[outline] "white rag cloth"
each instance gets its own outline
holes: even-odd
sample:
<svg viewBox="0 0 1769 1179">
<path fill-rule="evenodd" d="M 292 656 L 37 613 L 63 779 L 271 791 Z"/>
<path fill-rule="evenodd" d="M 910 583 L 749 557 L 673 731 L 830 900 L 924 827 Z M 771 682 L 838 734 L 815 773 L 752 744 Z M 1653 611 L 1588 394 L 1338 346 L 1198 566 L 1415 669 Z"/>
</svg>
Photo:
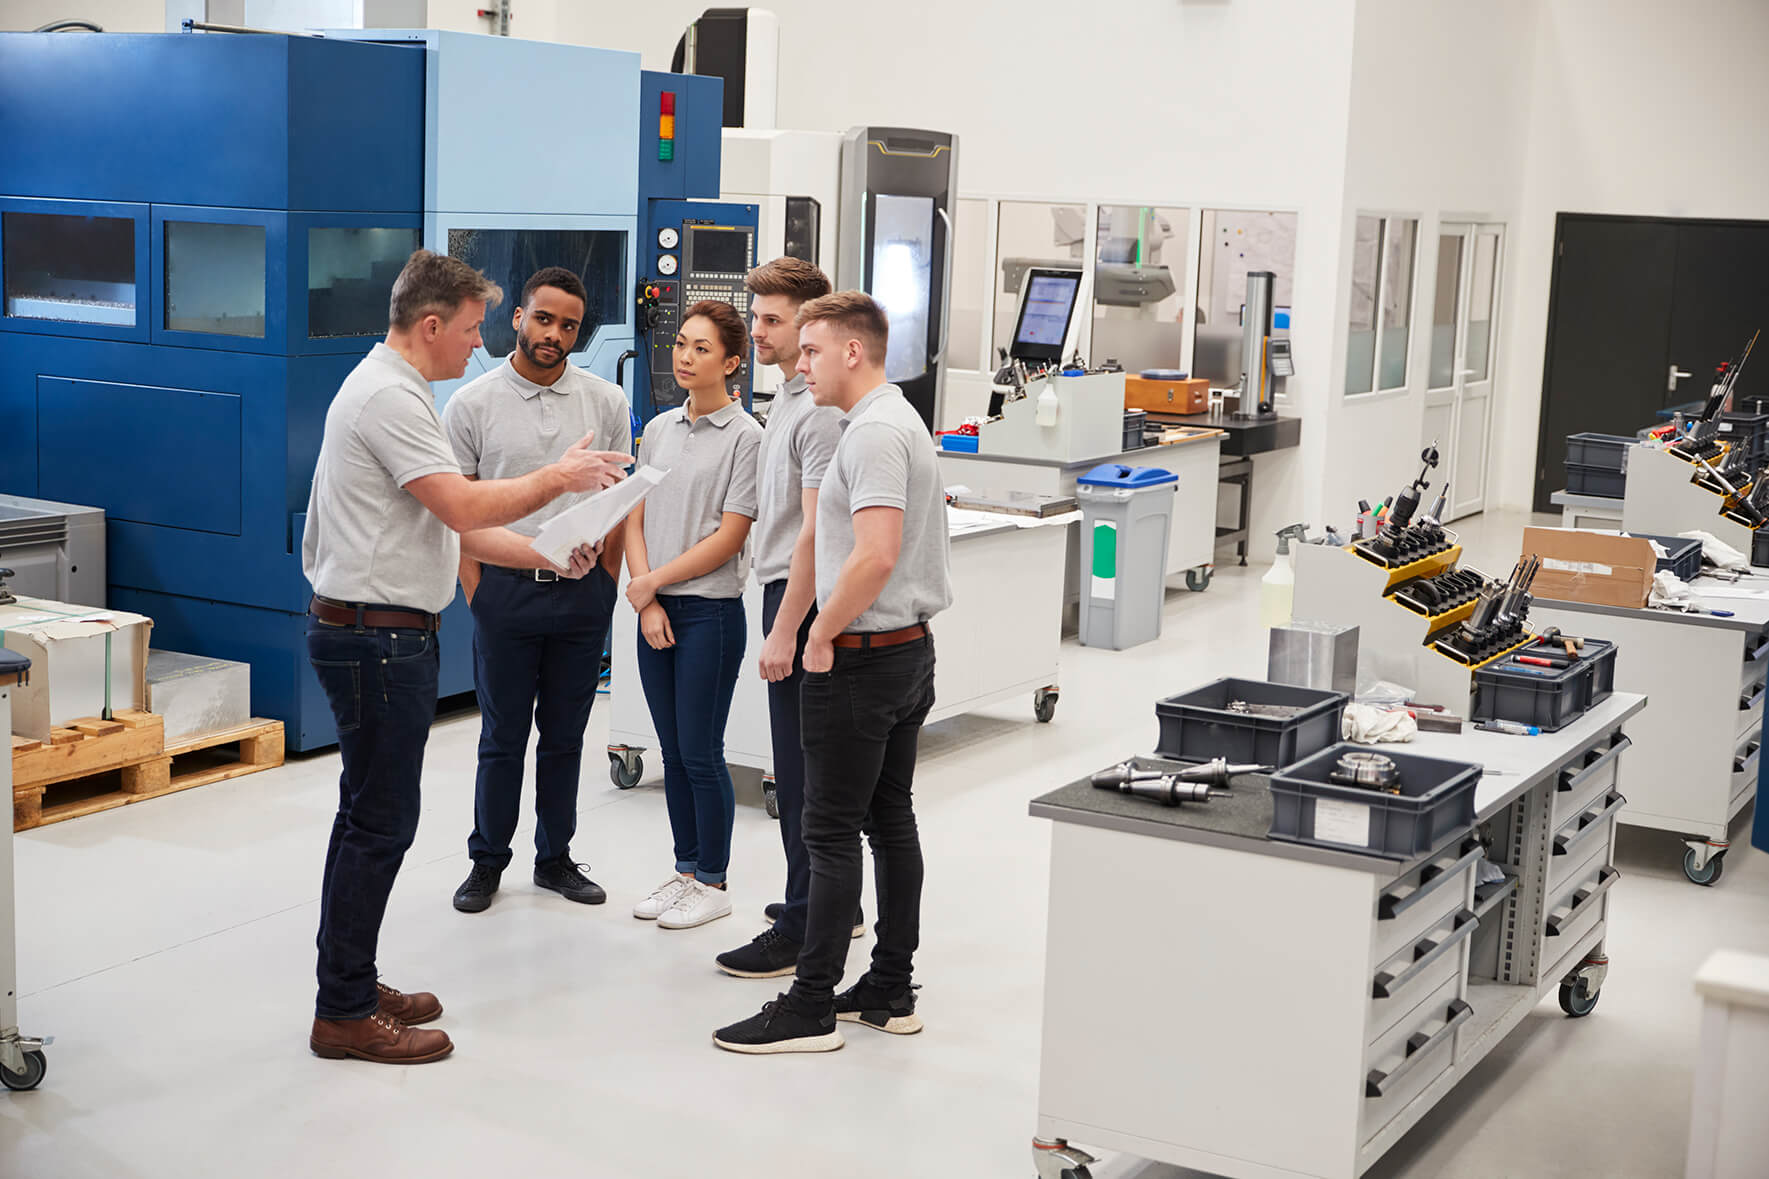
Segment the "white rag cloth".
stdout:
<svg viewBox="0 0 1769 1179">
<path fill-rule="evenodd" d="M 1668 570 L 1662 570 L 1655 573 L 1649 595 L 1648 606 L 1657 606 L 1667 603 L 1680 603 L 1692 601 L 1694 595 L 1689 586 Z"/>
<path fill-rule="evenodd" d="M 1411 741 L 1418 730 L 1416 722 L 1410 713 L 1403 709 L 1388 710 L 1365 704 L 1347 705 L 1342 721 L 1342 739 L 1361 744 L 1394 743 Z"/>
<path fill-rule="evenodd" d="M 1701 543 L 1704 562 L 1725 570 L 1748 571 L 1750 567 L 1749 556 L 1732 547 L 1708 532 L 1700 530 L 1690 530 L 1678 534 L 1683 538 L 1698 539 Z"/>
</svg>

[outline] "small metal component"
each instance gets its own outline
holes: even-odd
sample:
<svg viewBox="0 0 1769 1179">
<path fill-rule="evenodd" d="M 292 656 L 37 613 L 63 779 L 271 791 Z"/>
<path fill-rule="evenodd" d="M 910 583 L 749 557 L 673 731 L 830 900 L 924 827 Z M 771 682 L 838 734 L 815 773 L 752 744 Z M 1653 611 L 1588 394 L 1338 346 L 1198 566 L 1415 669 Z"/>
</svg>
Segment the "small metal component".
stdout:
<svg viewBox="0 0 1769 1179">
<path fill-rule="evenodd" d="M 1391 793 L 1399 793 L 1400 778 L 1398 765 L 1393 759 L 1378 753 L 1363 751 L 1351 751 L 1341 756 L 1329 776 L 1329 781 L 1344 785 L 1352 785 L 1382 790 Z"/>
<path fill-rule="evenodd" d="M 1208 788 L 1226 789 L 1232 777 L 1244 774 L 1271 773 L 1275 767 L 1250 764 L 1231 764 L 1219 757 L 1208 762 L 1175 770 L 1158 770 L 1138 769 L 1131 760 L 1093 774 L 1089 780 L 1094 787 L 1154 797 L 1158 795 L 1131 789 L 1134 784 L 1155 782 L 1203 785 Z"/>
</svg>

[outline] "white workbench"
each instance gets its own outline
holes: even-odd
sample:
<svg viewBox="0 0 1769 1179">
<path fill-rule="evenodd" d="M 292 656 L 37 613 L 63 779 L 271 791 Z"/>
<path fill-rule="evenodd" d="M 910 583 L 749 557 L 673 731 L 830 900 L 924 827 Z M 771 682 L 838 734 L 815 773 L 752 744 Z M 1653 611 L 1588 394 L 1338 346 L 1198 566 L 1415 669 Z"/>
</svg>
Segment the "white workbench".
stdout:
<svg viewBox="0 0 1769 1179">
<path fill-rule="evenodd" d="M 1178 478 L 1165 573 L 1170 579 L 1183 573 L 1188 587 L 1199 591 L 1207 586 L 1216 543 L 1216 512 L 1222 432 L 1207 431 L 1181 441 L 1082 459 L 1066 460 L 941 451 L 940 464 L 943 483 L 949 488 L 961 485 L 980 493 L 1023 492 L 1054 496 L 1075 496 L 1078 478 L 1099 465 L 1111 463 L 1172 471 Z M 1078 601 L 1079 527 L 1068 529 L 1064 602 Z"/>
<path fill-rule="evenodd" d="M 1266 839 L 1272 804 L 1263 778 L 1237 779 L 1230 798 L 1168 809 L 1076 782 L 1031 803 L 1031 814 L 1052 819 L 1049 923 L 1035 1161 L 1046 1177 L 1086 1162 L 1083 1148 L 1098 1147 L 1241 1179 L 1356 1179 L 1502 1041 L 1546 995 L 1557 992 L 1569 1014 L 1589 1013 L 1603 984 L 1620 766 L 1629 745 L 1620 728 L 1647 703 L 1640 695 L 1616 693 L 1560 732 L 1528 738 L 1485 733 L 1421 734 L 1408 751 L 1487 767 L 1476 793 L 1477 828 L 1508 880 L 1476 888 L 1481 842 L 1461 837 L 1408 863 Z"/>
<path fill-rule="evenodd" d="M 1562 527 L 1569 529 L 1619 530 L 1622 526 L 1624 500 L 1617 498 L 1576 494 L 1564 490 L 1551 493 L 1550 503 L 1562 509 Z"/>
<path fill-rule="evenodd" d="M 9 1089 L 28 1090 L 36 1087 L 46 1072 L 46 1059 L 42 1050 L 46 1041 L 20 1036 L 16 987 L 16 932 L 13 823 L 10 804 L 4 831 L 0 831 L 0 1083 Z M 0 651 L 0 710 L 0 735 L 11 736 L 10 697 L 20 678 L 28 675 L 29 661 L 11 651 Z M 12 758 L 9 752 L 0 757 L 0 784 L 8 801 L 12 798 Z"/>
<path fill-rule="evenodd" d="M 936 652 L 935 703 L 928 724 L 1022 695 L 1038 720 L 1048 721 L 1056 709 L 1065 540 L 1073 514 L 1017 524 L 1014 517 L 1000 516 L 1000 523 L 977 523 L 977 513 L 951 513 L 952 605 L 932 621 Z M 643 752 L 657 748 L 657 738 L 636 668 L 637 618 L 624 595 L 624 577 L 610 632 L 611 671 L 609 749 L 611 779 L 623 789 L 635 785 L 646 773 Z M 767 691 L 758 669 L 763 642 L 761 588 L 752 577 L 743 593 L 749 633 L 726 730 L 727 764 L 756 768 L 771 777 L 773 765 Z"/>
<path fill-rule="evenodd" d="M 1762 731 L 1765 671 L 1769 666 L 1769 576 L 1759 575 L 1729 585 L 1704 576 L 1690 583 L 1702 608 L 1734 611 L 1734 617 L 1591 605 L 1571 601 L 1536 600 L 1529 614 L 1535 630 L 1557 625 L 1565 633 L 1617 642 L 1616 689 L 1654 693 L 1654 704 L 1630 732 L 1636 745 L 1629 759 L 1635 774 L 1622 823 L 1671 832 L 1688 842 L 1684 869 L 1693 882 L 1708 884 L 1718 878 L 1731 821 L 1756 795 Z M 1715 597 L 1700 591 L 1761 588 L 1762 598 Z"/>
</svg>

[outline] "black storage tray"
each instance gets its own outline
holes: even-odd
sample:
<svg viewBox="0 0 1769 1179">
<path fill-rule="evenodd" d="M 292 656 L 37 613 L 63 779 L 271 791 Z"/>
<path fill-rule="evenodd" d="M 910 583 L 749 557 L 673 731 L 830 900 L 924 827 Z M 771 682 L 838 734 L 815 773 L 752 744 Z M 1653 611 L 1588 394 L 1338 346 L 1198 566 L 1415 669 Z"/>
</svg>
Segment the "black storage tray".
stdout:
<svg viewBox="0 0 1769 1179">
<path fill-rule="evenodd" d="M 1475 695 L 1471 715 L 1472 721 L 1505 720 L 1537 726 L 1544 731 L 1556 731 L 1571 723 L 1613 692 L 1616 645 L 1604 640 L 1586 639 L 1579 659 L 1563 671 L 1548 675 L 1534 675 L 1508 665 L 1511 654 L 1474 672 Z M 1564 654 L 1564 648 L 1554 644 L 1522 648 L 1512 654 L 1529 654 L 1535 651 L 1558 651 Z M 1532 667 L 1532 671 L 1552 670 Z"/>
<path fill-rule="evenodd" d="M 1566 489 L 1569 494 L 1621 499 L 1625 493 L 1626 477 L 1625 472 L 1601 467 L 1586 466 L 1569 462 L 1566 466 Z"/>
<path fill-rule="evenodd" d="M 1664 536 L 1635 532 L 1628 535 L 1655 541 L 1667 550 L 1667 555 L 1657 561 L 1656 570 L 1669 570 L 1682 581 L 1689 582 L 1700 574 L 1702 565 L 1702 544 L 1698 539 Z"/>
<path fill-rule="evenodd" d="M 1769 442 L 1769 413 L 1755 412 L 1729 412 L 1719 415 L 1717 438 L 1743 447 L 1754 458 L 1761 458 L 1764 452 L 1765 444 Z"/>
<path fill-rule="evenodd" d="M 1217 680 L 1191 691 L 1156 702 L 1159 729 L 1156 755 L 1175 760 L 1197 762 L 1220 756 L 1232 763 L 1287 766 L 1339 741 L 1343 714 L 1349 700 L 1347 693 L 1230 677 Z M 1227 704 L 1232 701 L 1301 708 L 1296 715 L 1285 718 L 1227 711 Z"/>
<path fill-rule="evenodd" d="M 1123 423 L 1122 444 L 1125 451 L 1143 447 L 1146 443 L 1144 432 L 1146 420 L 1146 413 L 1141 411 L 1126 411 Z"/>
<path fill-rule="evenodd" d="M 1332 783 L 1327 777 L 1343 753 L 1370 749 L 1339 743 L 1271 777 L 1269 786 L 1274 808 L 1270 838 L 1405 861 L 1427 853 L 1471 830 L 1474 818 L 1474 793 L 1483 770 L 1478 766 L 1398 752 L 1387 746 L 1377 751 L 1395 761 L 1401 777 L 1401 794 Z M 1368 845 L 1358 846 L 1359 804 L 1368 808 Z M 1329 822 L 1321 822 L 1320 804 L 1327 803 L 1332 811 Z"/>
<path fill-rule="evenodd" d="M 1566 464 L 1618 472 L 1625 470 L 1627 449 L 1638 441 L 1633 437 L 1587 432 L 1567 436 Z"/>
<path fill-rule="evenodd" d="M 1751 566 L 1769 566 L 1769 526 L 1753 531 L 1750 558 Z"/>
</svg>

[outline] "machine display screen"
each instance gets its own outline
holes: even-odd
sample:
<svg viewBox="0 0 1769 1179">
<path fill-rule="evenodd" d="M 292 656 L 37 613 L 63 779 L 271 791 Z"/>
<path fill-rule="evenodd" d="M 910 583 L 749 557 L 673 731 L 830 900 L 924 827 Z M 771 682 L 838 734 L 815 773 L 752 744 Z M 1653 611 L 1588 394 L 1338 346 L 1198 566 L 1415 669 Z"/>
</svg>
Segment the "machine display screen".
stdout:
<svg viewBox="0 0 1769 1179">
<path fill-rule="evenodd" d="M 878 194 L 874 199 L 875 222 L 871 263 L 871 293 L 884 309 L 890 321 L 885 373 L 889 381 L 902 381 L 916 379 L 928 371 L 929 320 L 934 280 L 934 253 L 933 238 L 935 203 L 931 197 Z"/>
<path fill-rule="evenodd" d="M 1074 310 L 1082 275 L 1080 271 L 1032 270 L 1029 275 L 1010 354 L 1017 359 L 1058 361 Z"/>
<path fill-rule="evenodd" d="M 688 259 L 692 271 L 696 274 L 716 274 L 744 276 L 750 268 L 750 234 L 740 230 L 690 227 Z"/>
</svg>

